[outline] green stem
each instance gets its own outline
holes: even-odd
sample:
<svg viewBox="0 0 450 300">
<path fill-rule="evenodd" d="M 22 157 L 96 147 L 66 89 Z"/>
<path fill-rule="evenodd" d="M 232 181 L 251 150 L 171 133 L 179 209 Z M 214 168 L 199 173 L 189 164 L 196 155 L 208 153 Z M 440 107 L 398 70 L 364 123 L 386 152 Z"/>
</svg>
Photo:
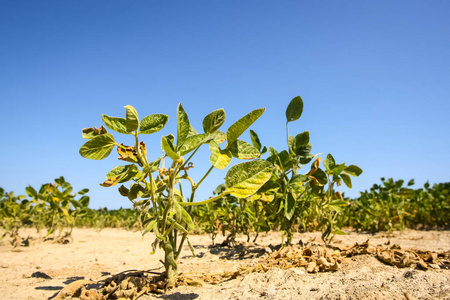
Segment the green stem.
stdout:
<svg viewBox="0 0 450 300">
<path fill-rule="evenodd" d="M 201 146 L 201 145 L 197 147 L 188 158 L 189 159 L 185 160 L 183 164 L 180 168 L 180 170 L 184 169 L 185 166 L 191 159 Z"/>
<path fill-rule="evenodd" d="M 203 181 L 210 173 L 214 168 L 214 166 L 211 166 L 209 170 L 206 173 L 196 185 L 195 184 L 195 188 L 196 190 Z"/>
<path fill-rule="evenodd" d="M 206 200 L 199 202 L 179 202 L 180 205 L 185 206 L 193 206 L 206 204 L 217 200 L 231 193 L 226 191 L 218 195 L 207 200 Z"/>
</svg>

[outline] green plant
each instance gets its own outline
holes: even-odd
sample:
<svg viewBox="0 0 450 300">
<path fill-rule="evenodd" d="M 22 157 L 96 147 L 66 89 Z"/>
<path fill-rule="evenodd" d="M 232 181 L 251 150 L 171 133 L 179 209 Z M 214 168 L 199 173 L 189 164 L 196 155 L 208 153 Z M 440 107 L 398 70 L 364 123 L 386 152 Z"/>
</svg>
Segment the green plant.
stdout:
<svg viewBox="0 0 450 300">
<path fill-rule="evenodd" d="M 289 123 L 297 120 L 301 117 L 303 110 L 303 100 L 299 95 L 291 100 L 286 110 L 286 132 L 288 149 L 280 152 L 269 146 L 269 156 L 267 160 L 274 164 L 273 174 L 268 182 L 253 196 L 251 200 L 266 200 L 265 211 L 268 224 L 272 227 L 277 227 L 281 229 L 283 239 L 282 244 L 291 244 L 293 235 L 293 227 L 300 219 L 304 219 L 306 210 L 312 210 L 323 232 L 322 238 L 327 242 L 331 234 L 342 233 L 336 227 L 336 217 L 342 206 L 348 204 L 342 200 L 342 195 L 334 190 L 335 184 L 340 185 L 342 181 L 351 188 L 351 180 L 349 175 L 358 176 L 362 173 L 361 169 L 355 165 L 336 164 L 330 153 L 324 162 L 325 172 L 320 167 L 321 158 L 317 157 L 311 165 L 310 171 L 305 174 L 298 174 L 299 170 L 316 156 L 311 154 L 312 144 L 311 146 L 309 131 L 305 131 L 295 136 L 289 135 Z M 262 148 L 261 152 L 266 151 L 261 146 L 258 135 L 252 131 L 252 143 L 258 149 Z M 264 225 L 263 221 L 258 223 Z M 286 236 L 286 242 L 283 241 Z"/>
<path fill-rule="evenodd" d="M 230 126 L 225 133 L 218 130 L 225 123 L 226 116 L 223 109 L 216 110 L 207 115 L 202 122 L 204 133 L 196 133 L 181 103 L 177 109 L 177 136 L 171 134 L 161 137 L 161 147 L 163 155 L 149 161 L 146 144 L 139 140 L 139 136 L 159 132 L 166 124 L 169 116 L 161 114 L 152 114 L 140 120 L 137 111 L 130 105 L 125 106 L 126 118 L 111 117 L 103 114 L 102 119 L 108 128 L 116 132 L 134 137 L 134 146 L 127 146 L 116 142 L 112 134 L 108 133 L 105 127 L 83 129 L 83 137 L 89 140 L 79 149 L 82 157 L 97 160 L 106 158 L 116 146 L 120 160 L 130 163 L 112 169 L 106 176 L 106 181 L 101 185 L 106 187 L 113 186 L 119 183 L 132 182 L 128 188 L 123 185 L 119 187 L 120 194 L 128 198 L 141 213 L 141 223 L 145 229 L 144 233 L 154 231 L 156 238 L 152 245 L 154 251 L 159 246 L 165 253 L 163 264 L 168 287 L 174 285 L 178 268 L 177 261 L 180 256 L 183 244 L 187 241 L 189 231 L 194 228 L 190 210 L 187 206 L 206 204 L 217 200 L 229 194 L 244 198 L 255 193 L 271 176 L 272 164 L 262 160 L 253 160 L 232 166 L 226 174 L 226 190 L 216 196 L 201 202 L 193 202 L 197 189 L 214 168 L 223 169 L 229 165 L 233 157 L 240 159 L 251 159 L 259 157 L 259 152 L 247 143 L 238 139 L 245 130 L 262 115 L 265 109 L 254 110 Z M 192 158 L 203 144 L 208 144 L 211 155 L 209 160 L 212 165 L 197 183 L 189 176 L 189 169 L 193 168 Z M 182 181 L 190 187 L 189 196 L 184 196 Z M 220 143 L 227 141 L 224 149 L 220 148 Z"/>
<path fill-rule="evenodd" d="M 67 238 L 71 237 L 72 230 L 75 225 L 77 217 L 89 212 L 88 203 L 89 205 L 89 196 L 85 195 L 89 190 L 84 188 L 78 192 L 72 193 L 73 189 L 70 183 L 65 181 L 63 176 L 54 180 L 54 183 L 43 184 L 38 193 L 33 187 L 29 186 L 25 189 L 28 196 L 32 198 L 31 202 L 34 203 L 33 214 L 33 221 L 39 230 L 40 224 L 47 228 L 47 232 L 46 237 L 54 233 L 59 229 L 59 234 L 57 237 L 60 241 L 64 242 Z M 82 195 L 80 199 L 75 199 L 77 195 Z"/>
<path fill-rule="evenodd" d="M 22 241 L 19 235 L 19 229 L 26 225 L 31 225 L 31 207 L 29 201 L 24 199 L 26 197 L 22 195 L 17 196 L 12 192 L 6 193 L 4 189 L 0 188 L 0 228 L 3 228 L 4 234 L 0 238 L 1 240 L 8 234 L 12 239 L 11 243 L 15 247 L 19 246 Z"/>
</svg>

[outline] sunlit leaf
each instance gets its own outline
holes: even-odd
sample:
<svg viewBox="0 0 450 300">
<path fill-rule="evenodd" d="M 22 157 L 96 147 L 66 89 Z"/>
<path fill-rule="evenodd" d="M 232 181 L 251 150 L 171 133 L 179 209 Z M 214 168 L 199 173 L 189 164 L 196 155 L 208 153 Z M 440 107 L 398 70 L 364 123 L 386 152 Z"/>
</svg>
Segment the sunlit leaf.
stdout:
<svg viewBox="0 0 450 300">
<path fill-rule="evenodd" d="M 221 150 L 218 144 L 214 141 L 210 141 L 209 146 L 211 154 L 210 158 L 210 162 L 215 168 L 219 169 L 223 169 L 227 167 L 231 161 L 232 159 L 232 155 L 230 151 L 228 150 Z"/>
<path fill-rule="evenodd" d="M 126 107 L 125 105 L 126 111 L 126 124 L 127 132 L 130 133 L 133 131 L 136 131 L 139 127 L 139 118 L 136 110 L 131 105 L 127 105 Z"/>
<path fill-rule="evenodd" d="M 352 165 L 348 166 L 345 170 L 345 172 L 353 176 L 357 177 L 363 173 L 362 169 L 355 165 Z"/>
<path fill-rule="evenodd" d="M 334 159 L 332 155 L 330 154 L 328 154 L 326 158 L 323 162 L 323 164 L 325 167 L 327 171 L 331 171 L 335 166 L 336 164 Z"/>
<path fill-rule="evenodd" d="M 167 115 L 161 114 L 153 114 L 148 116 L 147 116 L 141 120 L 140 124 L 139 133 L 142 134 L 151 134 L 159 131 L 163 128 L 164 128 L 169 118 Z"/>
<path fill-rule="evenodd" d="M 179 151 L 180 155 L 183 156 L 196 148 L 204 143 L 209 135 L 206 133 L 202 134 L 199 134 L 191 136 L 188 137 L 180 148 Z"/>
<path fill-rule="evenodd" d="M 229 149 L 232 155 L 237 158 L 240 159 L 252 159 L 257 158 L 261 155 L 260 154 L 259 150 L 244 141 L 240 140 L 236 140 L 233 144 L 230 145 Z"/>
<path fill-rule="evenodd" d="M 245 162 L 231 167 L 227 173 L 225 181 L 227 189 L 233 196 L 240 198 L 245 198 L 257 192 L 260 187 L 271 178 L 273 166 L 270 162 L 262 160 L 255 160 L 253 161 Z"/>
<path fill-rule="evenodd" d="M 297 96 L 298 97 L 293 98 L 288 106 L 286 110 L 286 114 L 287 122 L 291 122 L 296 120 L 300 118 L 302 114 L 303 110 L 303 101 L 301 97 Z"/>
<path fill-rule="evenodd" d="M 250 130 L 250 134 L 252 143 L 255 148 L 259 151 L 261 151 L 262 145 L 257 134 L 257 133 L 252 130 Z"/>
<path fill-rule="evenodd" d="M 161 145 L 162 149 L 168 156 L 174 160 L 178 160 L 180 157 L 175 151 L 172 142 L 173 139 L 169 136 L 163 136 L 161 141 Z"/>
<path fill-rule="evenodd" d="M 262 109 L 257 109 L 252 111 L 248 114 L 237 121 L 228 128 L 227 133 L 227 148 L 235 141 L 236 141 L 241 134 L 249 127 L 262 115 L 265 110 L 265 108 L 260 108 Z"/>
<path fill-rule="evenodd" d="M 219 109 L 214 111 L 209 114 L 204 118 L 202 123 L 203 127 L 205 133 L 212 133 L 217 130 L 222 126 L 226 119 L 226 115 L 224 110 L 223 109 Z"/>
<path fill-rule="evenodd" d="M 179 149 L 181 145 L 182 145 L 189 133 L 191 128 L 190 123 L 188 117 L 181 103 L 180 102 L 177 108 L 177 144 Z"/>
<path fill-rule="evenodd" d="M 80 148 L 79 152 L 81 156 L 90 159 L 96 160 L 100 160 L 106 158 L 110 154 L 114 147 L 115 143 L 114 137 L 108 133 L 107 134 L 99 135 L 93 138 L 88 141 Z"/>
<path fill-rule="evenodd" d="M 111 129 L 119 133 L 126 134 L 131 134 L 127 131 L 126 120 L 127 119 L 116 117 L 111 117 L 103 114 L 102 117 L 102 119 L 106 126 Z"/>
<path fill-rule="evenodd" d="M 344 182 L 345 184 L 348 188 L 352 188 L 352 184 L 350 176 L 344 173 L 340 174 L 340 176 Z"/>
</svg>

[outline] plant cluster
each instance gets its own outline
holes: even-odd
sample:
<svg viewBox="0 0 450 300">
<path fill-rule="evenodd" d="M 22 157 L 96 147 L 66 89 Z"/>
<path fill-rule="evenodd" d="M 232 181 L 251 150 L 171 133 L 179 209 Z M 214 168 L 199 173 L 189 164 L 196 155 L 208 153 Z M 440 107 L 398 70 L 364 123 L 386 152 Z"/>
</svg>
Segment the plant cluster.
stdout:
<svg viewBox="0 0 450 300">
<path fill-rule="evenodd" d="M 76 219 L 76 227 L 80 227 L 93 228 L 100 230 L 106 228 L 124 228 L 130 230 L 141 230 L 142 228 L 140 224 L 139 219 L 140 212 L 137 210 L 126 208 L 122 208 L 113 210 L 109 210 L 105 207 L 106 208 L 94 209 L 90 209 L 89 212 L 81 216 Z"/>
<path fill-rule="evenodd" d="M 302 215 L 305 205 L 314 205 L 319 217 L 319 227 L 323 229 L 323 240 L 329 240 L 331 234 L 340 233 L 336 227 L 336 218 L 345 202 L 339 192 L 334 189 L 343 182 L 351 188 L 350 175 L 359 176 L 363 170 L 353 165 L 337 164 L 330 153 L 323 162 L 324 169 L 320 167 L 321 157 L 312 156 L 308 130 L 295 136 L 289 136 L 288 124 L 299 119 L 303 111 L 303 102 L 300 96 L 293 98 L 286 110 L 287 149 L 279 152 L 272 147 L 268 147 L 269 158 L 262 158 L 268 149 L 262 146 L 259 137 L 254 131 L 250 131 L 252 145 L 238 138 L 264 113 L 264 108 L 254 110 L 234 123 L 224 132 L 219 130 L 226 120 L 225 110 L 221 109 L 213 111 L 203 119 L 203 133 L 198 133 L 191 124 L 187 114 L 180 103 L 177 109 L 177 133 L 160 137 L 162 155 L 149 159 L 146 144 L 139 139 L 141 135 L 152 134 L 161 130 L 166 124 L 169 117 L 162 114 L 149 115 L 140 120 L 137 111 L 130 105 L 125 106 L 127 116 L 123 118 L 102 115 L 102 119 L 107 128 L 116 132 L 134 137 L 134 145 L 119 144 L 104 126 L 83 129 L 83 137 L 89 140 L 79 149 L 82 157 L 96 160 L 105 159 L 116 146 L 120 160 L 129 163 L 113 168 L 106 176 L 106 181 L 100 185 L 108 187 L 121 183 L 132 182 L 129 186 L 120 185 L 119 193 L 128 198 L 141 213 L 140 220 L 145 232 L 153 231 L 156 237 L 152 245 L 153 251 L 159 246 L 165 254 L 163 263 L 168 286 L 174 285 L 178 267 L 177 262 L 184 242 L 191 246 L 187 236 L 194 227 L 193 217 L 205 217 L 214 224 L 204 229 L 214 235 L 218 230 L 229 231 L 228 242 L 233 243 L 237 232 L 242 232 L 248 236 L 252 229 L 268 231 L 272 228 L 280 228 L 287 238 L 286 245 L 292 242 L 292 228 L 298 217 Z M 193 203 L 196 191 L 205 178 L 215 169 L 221 170 L 227 168 L 233 158 L 249 161 L 234 165 L 227 172 L 224 184 L 211 199 Z M 194 167 L 192 158 L 202 145 L 208 145 L 211 154 L 209 158 L 211 166 L 197 183 L 189 176 L 189 169 Z M 301 168 L 316 158 L 305 175 L 298 172 Z M 203 208 L 194 209 L 190 206 L 208 205 Z M 183 189 L 186 184 L 190 187 L 187 194 Z"/>
<path fill-rule="evenodd" d="M 25 199 L 27 196 L 16 196 L 11 192 L 6 194 L 3 189 L 0 189 L 0 226 L 5 232 L 2 238 L 9 234 L 13 239 L 13 243 L 17 246 L 20 239 L 18 233 L 20 228 L 26 226 L 34 226 L 38 231 L 43 228 L 47 229 L 46 238 L 53 234 L 53 236 L 60 241 L 66 241 L 70 237 L 77 218 L 86 214 L 89 212 L 89 196 L 85 195 L 88 191 L 88 189 L 81 190 L 77 193 L 72 193 L 73 187 L 62 177 L 55 179 L 54 183 L 47 183 L 42 185 L 39 191 L 30 186 L 25 189 L 26 193 L 31 199 Z M 77 195 L 81 195 L 80 199 L 75 199 Z"/>
<path fill-rule="evenodd" d="M 353 228 L 365 231 L 374 231 L 401 230 L 407 228 L 413 228 L 422 227 L 430 228 L 434 227 L 445 228 L 450 226 L 450 183 L 442 183 L 431 186 L 429 183 L 425 183 L 423 188 L 415 189 L 409 188 L 414 184 L 414 180 L 410 180 L 405 187 L 403 180 L 397 180 L 381 178 L 382 184 L 374 184 L 369 191 L 361 192 L 360 197 L 350 201 L 350 205 L 346 208 L 341 221 L 344 226 L 350 226 Z"/>
</svg>

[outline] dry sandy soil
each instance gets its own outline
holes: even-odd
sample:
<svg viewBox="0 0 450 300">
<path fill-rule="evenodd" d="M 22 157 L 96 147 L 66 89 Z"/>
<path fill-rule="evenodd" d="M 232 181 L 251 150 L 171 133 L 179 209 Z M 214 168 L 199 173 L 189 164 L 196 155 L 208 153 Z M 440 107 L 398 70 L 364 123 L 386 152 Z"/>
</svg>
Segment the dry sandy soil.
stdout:
<svg viewBox="0 0 450 300">
<path fill-rule="evenodd" d="M 299 267 L 283 270 L 274 267 L 264 273 L 253 273 L 215 285 L 207 284 L 200 286 L 181 286 L 170 290 L 164 295 L 144 295 L 139 299 L 312 299 L 450 299 L 450 269 L 431 269 L 424 271 L 413 267 L 399 268 L 381 263 L 378 259 L 370 255 L 359 255 L 346 259 L 340 271 L 332 272 L 307 273 Z M 143 239 L 140 233 L 114 229 L 105 229 L 99 232 L 92 229 L 75 229 L 73 233 L 73 242 L 66 244 L 56 244 L 49 241 L 43 242 L 34 230 L 21 231 L 22 236 L 31 235 L 33 239 L 29 247 L 12 247 L 7 238 L 0 241 L 0 299 L 10 300 L 17 299 L 52 299 L 64 287 L 71 282 L 81 279 L 99 280 L 122 271 L 133 269 L 146 270 L 160 267 L 161 251 L 150 256 L 152 236 L 147 234 Z M 207 235 L 190 236 L 190 240 L 198 256 L 194 258 L 188 248 L 185 249 L 180 262 L 180 271 L 184 273 L 211 273 L 237 269 L 241 266 L 249 266 L 258 261 L 265 248 L 281 244 L 281 238 L 279 233 L 262 234 L 250 251 L 221 247 L 209 248 L 211 241 Z M 372 245 L 397 244 L 404 248 L 415 248 L 440 252 L 450 250 L 450 231 L 416 231 L 408 230 L 403 232 L 368 234 L 350 233 L 346 236 L 338 236 L 333 243 L 337 245 L 347 245 L 364 242 L 369 239 Z M 319 233 L 295 234 L 294 242 L 321 242 Z M 220 242 L 223 238 L 219 236 L 216 241 Z"/>
</svg>

